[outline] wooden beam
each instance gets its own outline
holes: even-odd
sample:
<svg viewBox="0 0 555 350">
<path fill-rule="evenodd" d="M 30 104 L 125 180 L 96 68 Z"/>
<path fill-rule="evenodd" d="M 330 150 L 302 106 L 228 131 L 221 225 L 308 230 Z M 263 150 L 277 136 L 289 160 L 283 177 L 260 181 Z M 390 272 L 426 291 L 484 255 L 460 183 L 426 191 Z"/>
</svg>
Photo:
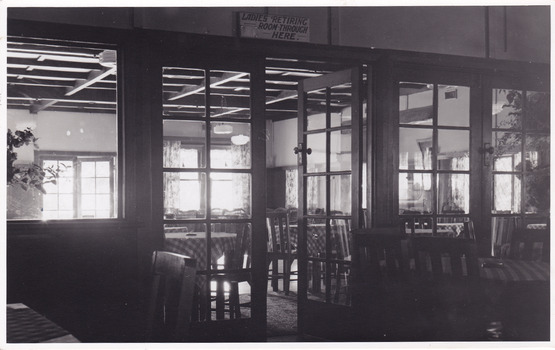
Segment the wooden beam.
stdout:
<svg viewBox="0 0 555 350">
<path fill-rule="evenodd" d="M 73 88 L 69 88 L 65 94 L 66 96 L 70 96 L 81 90 L 86 88 L 105 78 L 106 77 L 115 73 L 118 67 L 113 67 L 111 68 L 105 68 L 101 70 L 95 70 L 90 73 L 88 79 L 84 80 L 78 80 Z"/>
<path fill-rule="evenodd" d="M 202 91 L 206 88 L 206 77 L 199 85 L 193 86 L 184 86 L 180 92 L 171 94 L 168 100 L 172 101 L 194 94 L 198 93 Z M 244 76 L 248 75 L 248 73 L 225 73 L 220 77 L 210 77 L 210 86 L 213 87 L 224 84 L 227 82 L 242 78 Z"/>
</svg>

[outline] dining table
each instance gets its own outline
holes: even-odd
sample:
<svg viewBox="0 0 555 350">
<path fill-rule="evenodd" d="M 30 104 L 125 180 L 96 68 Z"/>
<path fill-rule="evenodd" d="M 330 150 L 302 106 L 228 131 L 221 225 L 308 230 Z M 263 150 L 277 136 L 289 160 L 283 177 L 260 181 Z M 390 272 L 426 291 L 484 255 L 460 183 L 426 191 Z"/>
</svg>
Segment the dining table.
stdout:
<svg viewBox="0 0 555 350">
<path fill-rule="evenodd" d="M 6 325 L 7 343 L 79 343 L 79 340 L 69 332 L 36 311 L 22 303 L 11 303 L 6 305 Z"/>
<path fill-rule="evenodd" d="M 197 260 L 197 271 L 203 271 L 207 269 L 207 232 L 165 232 L 164 250 L 188 256 Z M 218 260 L 228 252 L 234 250 L 237 233 L 219 232 L 212 232 L 210 240 L 211 242 L 211 264 L 213 268 L 217 268 Z"/>
<path fill-rule="evenodd" d="M 550 266 L 547 262 L 532 260 L 502 259 L 492 257 L 478 258 L 481 284 L 493 308 L 493 314 L 487 330 L 490 340 L 539 340 L 538 337 L 549 336 L 549 308 Z"/>
</svg>

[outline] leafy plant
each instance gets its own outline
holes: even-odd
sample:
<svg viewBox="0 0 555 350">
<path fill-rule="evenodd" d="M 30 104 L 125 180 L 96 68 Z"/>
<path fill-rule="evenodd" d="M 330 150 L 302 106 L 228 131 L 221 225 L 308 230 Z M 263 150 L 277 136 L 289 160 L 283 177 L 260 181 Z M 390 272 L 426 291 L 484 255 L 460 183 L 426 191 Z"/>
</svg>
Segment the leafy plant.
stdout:
<svg viewBox="0 0 555 350">
<path fill-rule="evenodd" d="M 7 134 L 7 182 L 8 186 L 19 186 L 26 191 L 30 188 L 36 189 L 43 193 L 47 193 L 42 185 L 49 183 L 57 184 L 58 175 L 61 170 L 59 167 L 55 168 L 53 166 L 44 168 L 34 163 L 27 167 L 15 166 L 14 163 L 17 159 L 17 154 L 14 149 L 27 145 L 33 144 L 34 148 L 38 150 L 37 140 L 31 128 L 27 128 L 24 130 L 17 130 L 13 133 L 9 128 Z"/>
</svg>

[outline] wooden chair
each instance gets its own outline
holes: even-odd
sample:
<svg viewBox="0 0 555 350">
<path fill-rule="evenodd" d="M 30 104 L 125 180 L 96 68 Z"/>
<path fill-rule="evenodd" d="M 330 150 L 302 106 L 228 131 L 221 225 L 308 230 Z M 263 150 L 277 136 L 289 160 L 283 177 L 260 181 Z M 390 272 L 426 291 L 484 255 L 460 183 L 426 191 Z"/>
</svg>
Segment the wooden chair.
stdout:
<svg viewBox="0 0 555 350">
<path fill-rule="evenodd" d="M 354 341 L 409 341 L 414 332 L 418 333 L 417 327 L 412 326 L 417 320 L 415 315 L 414 288 L 409 270 L 408 257 L 402 243 L 406 240 L 406 235 L 400 231 L 400 227 L 386 227 L 382 228 L 358 229 L 353 231 L 352 294 L 352 309 L 354 313 L 355 324 Z"/>
<path fill-rule="evenodd" d="M 226 257 L 223 270 L 212 276 L 212 280 L 216 280 L 215 302 L 216 300 L 216 319 L 225 319 L 225 312 L 229 312 L 229 318 L 234 319 L 241 318 L 241 307 L 250 307 L 250 301 L 245 303 L 241 303 L 239 297 L 239 283 L 244 282 L 251 284 L 251 263 L 250 259 L 251 255 L 250 251 L 251 247 L 250 232 L 250 226 L 246 224 L 236 224 L 237 237 L 236 238 L 234 250 L 228 253 Z M 225 284 L 229 284 L 229 292 L 226 300 Z"/>
<path fill-rule="evenodd" d="M 267 220 L 268 242 L 268 266 L 272 265 L 272 270 L 270 271 L 269 278 L 274 291 L 278 291 L 278 280 L 283 278 L 284 290 L 285 294 L 288 295 L 290 286 L 291 276 L 298 272 L 291 272 L 291 266 L 293 262 L 297 257 L 296 249 L 292 248 L 290 231 L 289 226 L 289 220 L 286 209 L 279 208 L 266 214 Z M 280 261 L 283 265 L 282 272 L 279 272 Z"/>
<path fill-rule="evenodd" d="M 414 257 L 418 283 L 417 296 L 419 303 L 418 312 L 421 319 L 423 340 L 479 340 L 484 337 L 487 323 L 486 304 L 487 299 L 479 282 L 479 271 L 475 241 L 471 239 L 430 237 L 415 237 L 411 241 Z"/>
<path fill-rule="evenodd" d="M 512 233 L 509 258 L 513 259 L 528 260 L 540 260 L 546 262 L 550 262 L 550 233 L 548 228 L 542 229 L 538 229 L 518 228 Z M 535 247 L 536 243 L 541 244 L 541 250 L 536 250 Z"/>
<path fill-rule="evenodd" d="M 338 303 L 341 292 L 344 288 L 346 296 L 346 304 L 350 304 L 350 297 L 349 286 L 351 258 L 351 248 L 352 244 L 351 239 L 350 219 L 331 219 L 332 235 L 332 247 L 336 259 L 345 261 L 342 263 L 335 263 L 334 275 L 335 277 L 335 283 L 334 302 Z"/>
<path fill-rule="evenodd" d="M 196 268 L 196 260 L 183 255 L 162 251 L 154 251 L 152 257 L 152 276 L 151 297 L 148 311 L 146 341 L 164 342 L 184 341 L 188 339 L 193 305 L 193 298 L 195 286 Z"/>
</svg>

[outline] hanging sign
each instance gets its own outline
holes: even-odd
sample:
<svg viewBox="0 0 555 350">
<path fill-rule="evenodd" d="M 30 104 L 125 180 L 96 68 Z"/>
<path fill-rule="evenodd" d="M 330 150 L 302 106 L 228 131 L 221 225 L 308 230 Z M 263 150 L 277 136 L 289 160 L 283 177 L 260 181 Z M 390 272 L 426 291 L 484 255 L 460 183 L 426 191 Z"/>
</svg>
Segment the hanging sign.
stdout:
<svg viewBox="0 0 555 350">
<path fill-rule="evenodd" d="M 275 15 L 255 13 L 248 13 L 244 12 L 239 14 L 240 33 L 241 37 L 277 40 L 294 41 L 309 42 L 310 28 L 309 18 L 305 17 L 296 17 L 280 15 Z"/>
</svg>

